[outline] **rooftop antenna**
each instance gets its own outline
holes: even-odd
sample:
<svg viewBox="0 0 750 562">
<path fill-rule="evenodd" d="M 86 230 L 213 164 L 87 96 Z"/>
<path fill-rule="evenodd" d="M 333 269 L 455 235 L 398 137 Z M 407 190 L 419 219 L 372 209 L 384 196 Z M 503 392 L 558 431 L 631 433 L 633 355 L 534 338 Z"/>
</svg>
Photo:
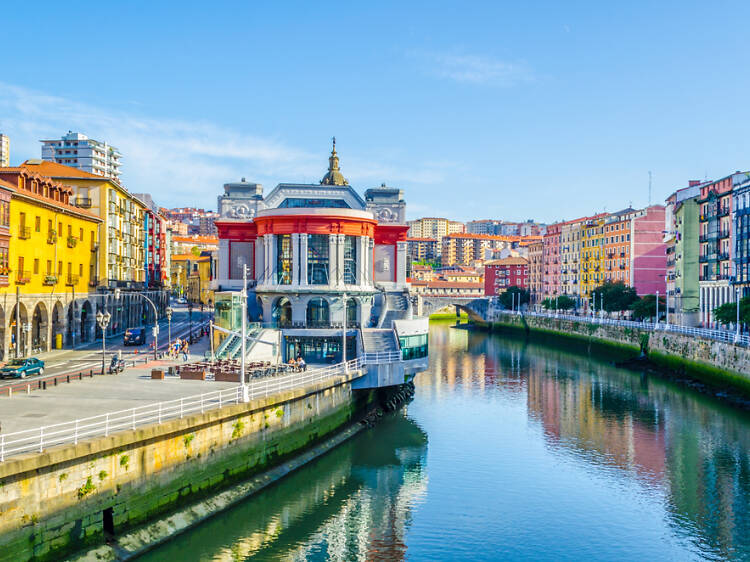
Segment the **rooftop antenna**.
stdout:
<svg viewBox="0 0 750 562">
<path fill-rule="evenodd" d="M 648 204 L 649 208 L 651 206 L 652 188 L 652 173 L 650 170 L 648 173 L 649 178 L 648 195 Z"/>
</svg>

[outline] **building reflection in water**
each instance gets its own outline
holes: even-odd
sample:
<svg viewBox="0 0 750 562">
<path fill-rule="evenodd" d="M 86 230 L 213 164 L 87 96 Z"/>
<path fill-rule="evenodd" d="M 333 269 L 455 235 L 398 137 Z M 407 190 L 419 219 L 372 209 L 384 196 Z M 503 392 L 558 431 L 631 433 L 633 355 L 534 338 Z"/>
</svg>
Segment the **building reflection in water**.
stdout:
<svg viewBox="0 0 750 562">
<path fill-rule="evenodd" d="M 425 468 L 428 436 L 404 413 L 387 415 L 375 429 L 367 430 L 240 505 L 204 523 L 173 542 L 145 556 L 146 560 L 182 559 L 207 560 L 281 559 L 286 560 L 400 560 L 406 556 L 405 534 L 410 523 L 412 510 L 425 494 L 427 483 Z"/>
<path fill-rule="evenodd" d="M 525 395 L 529 418 L 539 423 L 547 445 L 559 454 L 571 455 L 591 465 L 613 468 L 657 493 L 676 533 L 693 542 L 702 551 L 722 558 L 731 558 L 750 549 L 750 414 L 727 406 L 719 400 L 700 394 L 662 378 L 616 368 L 602 360 L 505 337 L 461 329 L 452 329 L 439 355 L 431 358 L 431 381 L 423 381 L 430 386 L 454 385 L 463 388 L 466 380 L 473 377 L 475 390 L 493 386 L 502 391 Z M 468 365 L 461 354 L 470 358 Z"/>
</svg>

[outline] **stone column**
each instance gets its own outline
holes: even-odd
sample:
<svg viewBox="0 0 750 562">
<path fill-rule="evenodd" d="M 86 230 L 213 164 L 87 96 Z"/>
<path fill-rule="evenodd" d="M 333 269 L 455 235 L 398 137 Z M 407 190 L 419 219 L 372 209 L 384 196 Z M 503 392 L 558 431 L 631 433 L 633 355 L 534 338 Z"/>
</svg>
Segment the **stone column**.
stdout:
<svg viewBox="0 0 750 562">
<path fill-rule="evenodd" d="M 339 273 L 337 241 L 338 239 L 336 234 L 331 234 L 329 237 L 329 286 L 339 286 Z"/>
<path fill-rule="evenodd" d="M 357 266 L 356 283 L 360 286 L 364 286 L 366 282 L 366 273 L 368 260 L 367 258 L 369 245 L 367 236 L 360 236 L 357 240 Z"/>
<path fill-rule="evenodd" d="M 302 286 L 308 286 L 308 268 L 307 264 L 308 244 L 308 235 L 302 232 L 299 236 L 299 265 L 300 263 L 299 272 L 299 284 Z"/>
<path fill-rule="evenodd" d="M 265 271 L 264 267 L 265 259 L 265 242 L 263 237 L 259 237 L 255 239 L 254 248 L 254 265 L 255 263 L 254 272 L 257 284 L 261 284 L 265 282 Z"/>
<path fill-rule="evenodd" d="M 345 272 L 344 261 L 345 240 L 346 236 L 343 234 L 337 234 L 337 259 L 339 274 L 337 280 L 337 286 L 342 287 L 345 285 L 345 281 L 344 276 Z"/>
<path fill-rule="evenodd" d="M 395 280 L 397 284 L 402 286 L 406 284 L 406 274 L 407 266 L 406 268 L 407 243 L 404 241 L 399 241 L 396 245 L 396 276 Z"/>
<path fill-rule="evenodd" d="M 230 261 L 230 245 L 228 239 L 219 239 L 219 265 L 218 278 L 219 280 L 230 279 L 231 264 Z"/>
<path fill-rule="evenodd" d="M 276 259 L 275 236 L 271 234 L 264 235 L 266 246 L 266 262 L 265 266 L 266 276 L 266 284 L 270 284 L 275 285 L 277 280 L 276 277 Z"/>
<path fill-rule="evenodd" d="M 291 233 L 292 253 L 292 286 L 300 286 L 300 260 L 301 256 L 300 247 L 300 233 Z"/>
</svg>

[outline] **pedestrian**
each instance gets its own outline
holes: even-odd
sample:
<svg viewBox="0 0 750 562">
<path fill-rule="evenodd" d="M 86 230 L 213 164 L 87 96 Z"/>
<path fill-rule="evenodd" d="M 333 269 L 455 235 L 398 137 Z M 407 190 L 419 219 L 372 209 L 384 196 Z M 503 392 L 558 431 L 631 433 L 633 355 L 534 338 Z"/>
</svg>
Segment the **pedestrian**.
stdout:
<svg viewBox="0 0 750 562">
<path fill-rule="evenodd" d="M 183 361 L 187 362 L 188 360 L 188 350 L 189 350 L 187 341 L 185 341 L 184 340 L 182 349 L 183 357 Z"/>
</svg>

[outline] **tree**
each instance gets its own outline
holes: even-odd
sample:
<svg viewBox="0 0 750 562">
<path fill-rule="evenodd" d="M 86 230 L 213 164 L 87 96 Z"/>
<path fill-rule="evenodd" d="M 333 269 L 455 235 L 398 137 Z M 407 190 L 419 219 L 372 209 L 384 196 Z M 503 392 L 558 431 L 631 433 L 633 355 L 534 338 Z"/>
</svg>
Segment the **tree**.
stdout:
<svg viewBox="0 0 750 562">
<path fill-rule="evenodd" d="M 735 323 L 737 320 L 737 307 L 736 302 L 729 302 L 715 308 L 713 311 L 716 321 L 723 325 L 727 325 Z M 750 297 L 743 297 L 740 301 L 740 323 L 750 323 Z"/>
<path fill-rule="evenodd" d="M 547 298 L 543 300 L 541 304 L 543 308 L 550 310 L 555 310 L 556 306 L 558 310 L 569 310 L 575 308 L 576 302 L 574 299 L 566 295 L 561 295 L 556 298 Z"/>
<path fill-rule="evenodd" d="M 656 295 L 645 295 L 631 304 L 632 317 L 636 320 L 641 320 L 653 318 L 656 313 Z M 665 313 L 665 298 L 661 295 L 659 298 L 659 308 L 660 316 Z M 606 307 L 606 300 L 605 302 L 605 309 Z"/>
<path fill-rule="evenodd" d="M 530 292 L 526 289 L 521 288 L 517 286 L 510 286 L 502 293 L 498 294 L 498 301 L 504 308 L 509 309 L 517 307 L 519 303 L 522 304 L 528 304 L 530 301 Z M 520 294 L 520 300 L 518 299 Z"/>
<path fill-rule="evenodd" d="M 634 288 L 626 286 L 623 282 L 606 282 L 592 290 L 596 295 L 596 301 L 594 304 L 597 310 L 601 307 L 602 295 L 603 297 L 604 310 L 608 312 L 617 312 L 627 310 L 639 299 Z"/>
</svg>

